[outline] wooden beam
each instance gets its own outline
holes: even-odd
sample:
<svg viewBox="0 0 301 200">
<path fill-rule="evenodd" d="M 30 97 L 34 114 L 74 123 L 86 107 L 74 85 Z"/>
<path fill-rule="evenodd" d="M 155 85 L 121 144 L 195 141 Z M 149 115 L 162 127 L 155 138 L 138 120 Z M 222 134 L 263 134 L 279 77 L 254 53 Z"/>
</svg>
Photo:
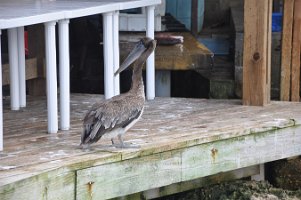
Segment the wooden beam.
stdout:
<svg viewBox="0 0 301 200">
<path fill-rule="evenodd" d="M 1 200 L 20 199 L 34 200 L 35 199 L 75 199 L 75 172 L 63 172 L 53 171 L 53 172 L 42 174 L 28 178 L 0 188 L 0 194 Z"/>
<path fill-rule="evenodd" d="M 260 173 L 259 166 L 260 165 L 254 165 L 254 166 L 243 168 L 238 169 L 227 172 L 222 172 L 215 175 L 207 176 L 202 178 L 196 179 L 189 181 L 184 182 L 176 183 L 170 185 L 155 189 L 145 191 L 145 192 L 140 193 L 140 197 L 143 196 L 145 200 L 146 199 L 152 199 L 166 196 L 199 188 L 219 183 L 231 181 L 243 178 L 249 177 L 256 174 Z M 127 196 L 127 199 L 132 199 L 131 196 Z"/>
<path fill-rule="evenodd" d="M 198 32 L 198 0 L 191 0 L 191 31 L 194 36 L 197 36 Z"/>
<path fill-rule="evenodd" d="M 261 132 L 260 135 L 254 134 L 223 140 L 219 140 L 211 143 L 206 143 L 186 148 L 158 153 L 156 154 L 128 159 L 123 161 L 87 168 L 76 171 L 76 199 L 86 199 L 97 200 L 113 198 L 127 195 L 176 183 L 194 180 L 200 178 L 249 166 L 257 165 L 263 163 L 296 155 L 300 155 L 300 150 L 301 134 L 295 134 L 301 131 L 301 126 L 294 126 L 292 127 L 279 129 L 274 131 Z"/>
<path fill-rule="evenodd" d="M 295 0 L 294 15 L 293 29 L 292 50 L 292 57 L 291 76 L 291 101 L 300 101 L 300 59 L 301 31 L 301 0 Z"/>
<path fill-rule="evenodd" d="M 271 98 L 271 61 L 272 55 L 271 57 L 272 51 L 272 20 L 273 4 L 273 0 L 268 0 L 268 4 L 267 25 L 267 44 L 266 67 L 267 70 L 266 75 L 266 91 L 267 91 L 266 95 L 266 99 L 267 103 L 269 103 Z"/>
<path fill-rule="evenodd" d="M 261 173 L 260 172 L 260 170 L 259 165 L 254 165 L 254 166 L 243 168 L 238 169 L 227 172 L 222 172 L 218 174 L 204 177 L 197 179 L 196 179 L 189 181 L 176 183 L 162 187 L 144 191 L 142 192 L 126 196 L 114 198 L 111 200 L 133 200 L 150 199 L 161 198 L 170 195 L 191 190 L 196 189 L 210 185 L 214 185 L 214 184 L 226 182 L 249 177 L 253 175 Z"/>
<path fill-rule="evenodd" d="M 38 77 L 37 60 L 36 58 L 26 59 L 26 80 L 28 80 L 33 79 Z M 10 83 L 9 76 L 9 64 L 4 64 L 2 69 L 3 77 L 2 85 L 8 85 Z"/>
<path fill-rule="evenodd" d="M 245 0 L 244 11 L 244 45 L 243 68 L 243 105 L 253 105 L 260 106 L 268 104 L 270 101 L 270 67 L 271 30 L 271 22 L 272 4 L 272 0 L 263 1 L 261 0 Z"/>
<path fill-rule="evenodd" d="M 284 2 L 283 21 L 282 40 L 281 61 L 281 70 L 280 91 L 280 100 L 283 101 L 289 101 L 290 99 L 290 93 L 291 73 L 291 61 L 292 55 L 291 57 L 292 49 L 292 31 L 293 27 L 294 9 L 294 4 L 295 0 L 285 0 Z"/>
</svg>

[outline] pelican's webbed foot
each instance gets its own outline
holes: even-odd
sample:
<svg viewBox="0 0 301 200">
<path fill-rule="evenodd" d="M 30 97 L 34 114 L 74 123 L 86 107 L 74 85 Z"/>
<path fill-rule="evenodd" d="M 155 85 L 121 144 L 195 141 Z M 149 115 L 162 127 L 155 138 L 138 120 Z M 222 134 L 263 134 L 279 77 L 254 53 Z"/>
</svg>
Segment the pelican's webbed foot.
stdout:
<svg viewBox="0 0 301 200">
<path fill-rule="evenodd" d="M 140 145 L 130 144 L 126 144 L 123 140 L 122 135 L 118 135 L 118 139 L 120 142 L 120 144 L 115 144 L 113 140 L 114 139 L 111 139 L 112 143 L 113 146 L 117 148 L 140 148 Z"/>
</svg>

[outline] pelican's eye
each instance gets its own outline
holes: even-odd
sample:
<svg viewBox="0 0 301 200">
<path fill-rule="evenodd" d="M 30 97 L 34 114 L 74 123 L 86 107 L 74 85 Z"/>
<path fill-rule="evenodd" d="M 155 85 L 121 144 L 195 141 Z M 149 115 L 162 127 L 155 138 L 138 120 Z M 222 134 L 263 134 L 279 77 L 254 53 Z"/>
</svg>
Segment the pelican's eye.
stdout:
<svg viewBox="0 0 301 200">
<path fill-rule="evenodd" d="M 143 41 L 141 39 L 138 43 L 138 45 L 143 45 Z"/>
</svg>

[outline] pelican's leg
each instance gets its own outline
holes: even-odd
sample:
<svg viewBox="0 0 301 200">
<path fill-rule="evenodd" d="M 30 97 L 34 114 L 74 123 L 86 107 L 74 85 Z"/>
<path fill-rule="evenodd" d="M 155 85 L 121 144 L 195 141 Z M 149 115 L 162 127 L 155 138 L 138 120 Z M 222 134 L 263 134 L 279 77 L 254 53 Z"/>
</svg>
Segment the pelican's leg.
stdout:
<svg viewBox="0 0 301 200">
<path fill-rule="evenodd" d="M 118 134 L 118 139 L 120 142 L 120 144 L 119 145 L 115 144 L 112 145 L 118 148 L 140 148 L 140 145 L 133 145 L 124 143 L 121 133 L 119 136 Z"/>
<path fill-rule="evenodd" d="M 121 147 L 124 148 L 125 145 L 123 140 L 122 135 L 118 135 L 118 138 L 120 142 Z"/>
<path fill-rule="evenodd" d="M 122 138 L 121 135 L 118 135 L 118 139 L 120 142 L 120 144 L 117 144 L 115 143 L 113 138 L 111 138 L 112 146 L 118 148 L 124 148 L 124 143 Z"/>
<path fill-rule="evenodd" d="M 89 150 L 90 148 L 90 144 L 80 144 L 79 148 L 80 148 L 84 150 Z"/>
</svg>

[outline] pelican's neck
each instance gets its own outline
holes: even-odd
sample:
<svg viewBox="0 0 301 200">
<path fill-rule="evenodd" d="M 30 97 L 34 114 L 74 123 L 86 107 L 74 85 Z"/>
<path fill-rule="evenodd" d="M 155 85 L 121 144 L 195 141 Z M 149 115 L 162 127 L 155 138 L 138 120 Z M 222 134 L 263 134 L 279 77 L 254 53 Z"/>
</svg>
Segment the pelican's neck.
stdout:
<svg viewBox="0 0 301 200">
<path fill-rule="evenodd" d="M 132 81 L 131 91 L 135 92 L 135 93 L 140 95 L 144 97 L 144 87 L 142 73 L 142 69 L 144 64 L 148 57 L 153 51 L 156 45 L 156 42 L 154 41 L 153 40 L 145 52 L 141 54 L 141 55 L 136 61 L 134 64 L 133 68 Z"/>
<path fill-rule="evenodd" d="M 132 74 L 133 72 L 132 77 L 132 82 L 131 91 L 135 92 L 136 93 L 140 93 L 138 94 L 144 95 L 144 87 L 142 73 L 142 67 L 136 67 L 136 65 L 133 69 Z"/>
</svg>

